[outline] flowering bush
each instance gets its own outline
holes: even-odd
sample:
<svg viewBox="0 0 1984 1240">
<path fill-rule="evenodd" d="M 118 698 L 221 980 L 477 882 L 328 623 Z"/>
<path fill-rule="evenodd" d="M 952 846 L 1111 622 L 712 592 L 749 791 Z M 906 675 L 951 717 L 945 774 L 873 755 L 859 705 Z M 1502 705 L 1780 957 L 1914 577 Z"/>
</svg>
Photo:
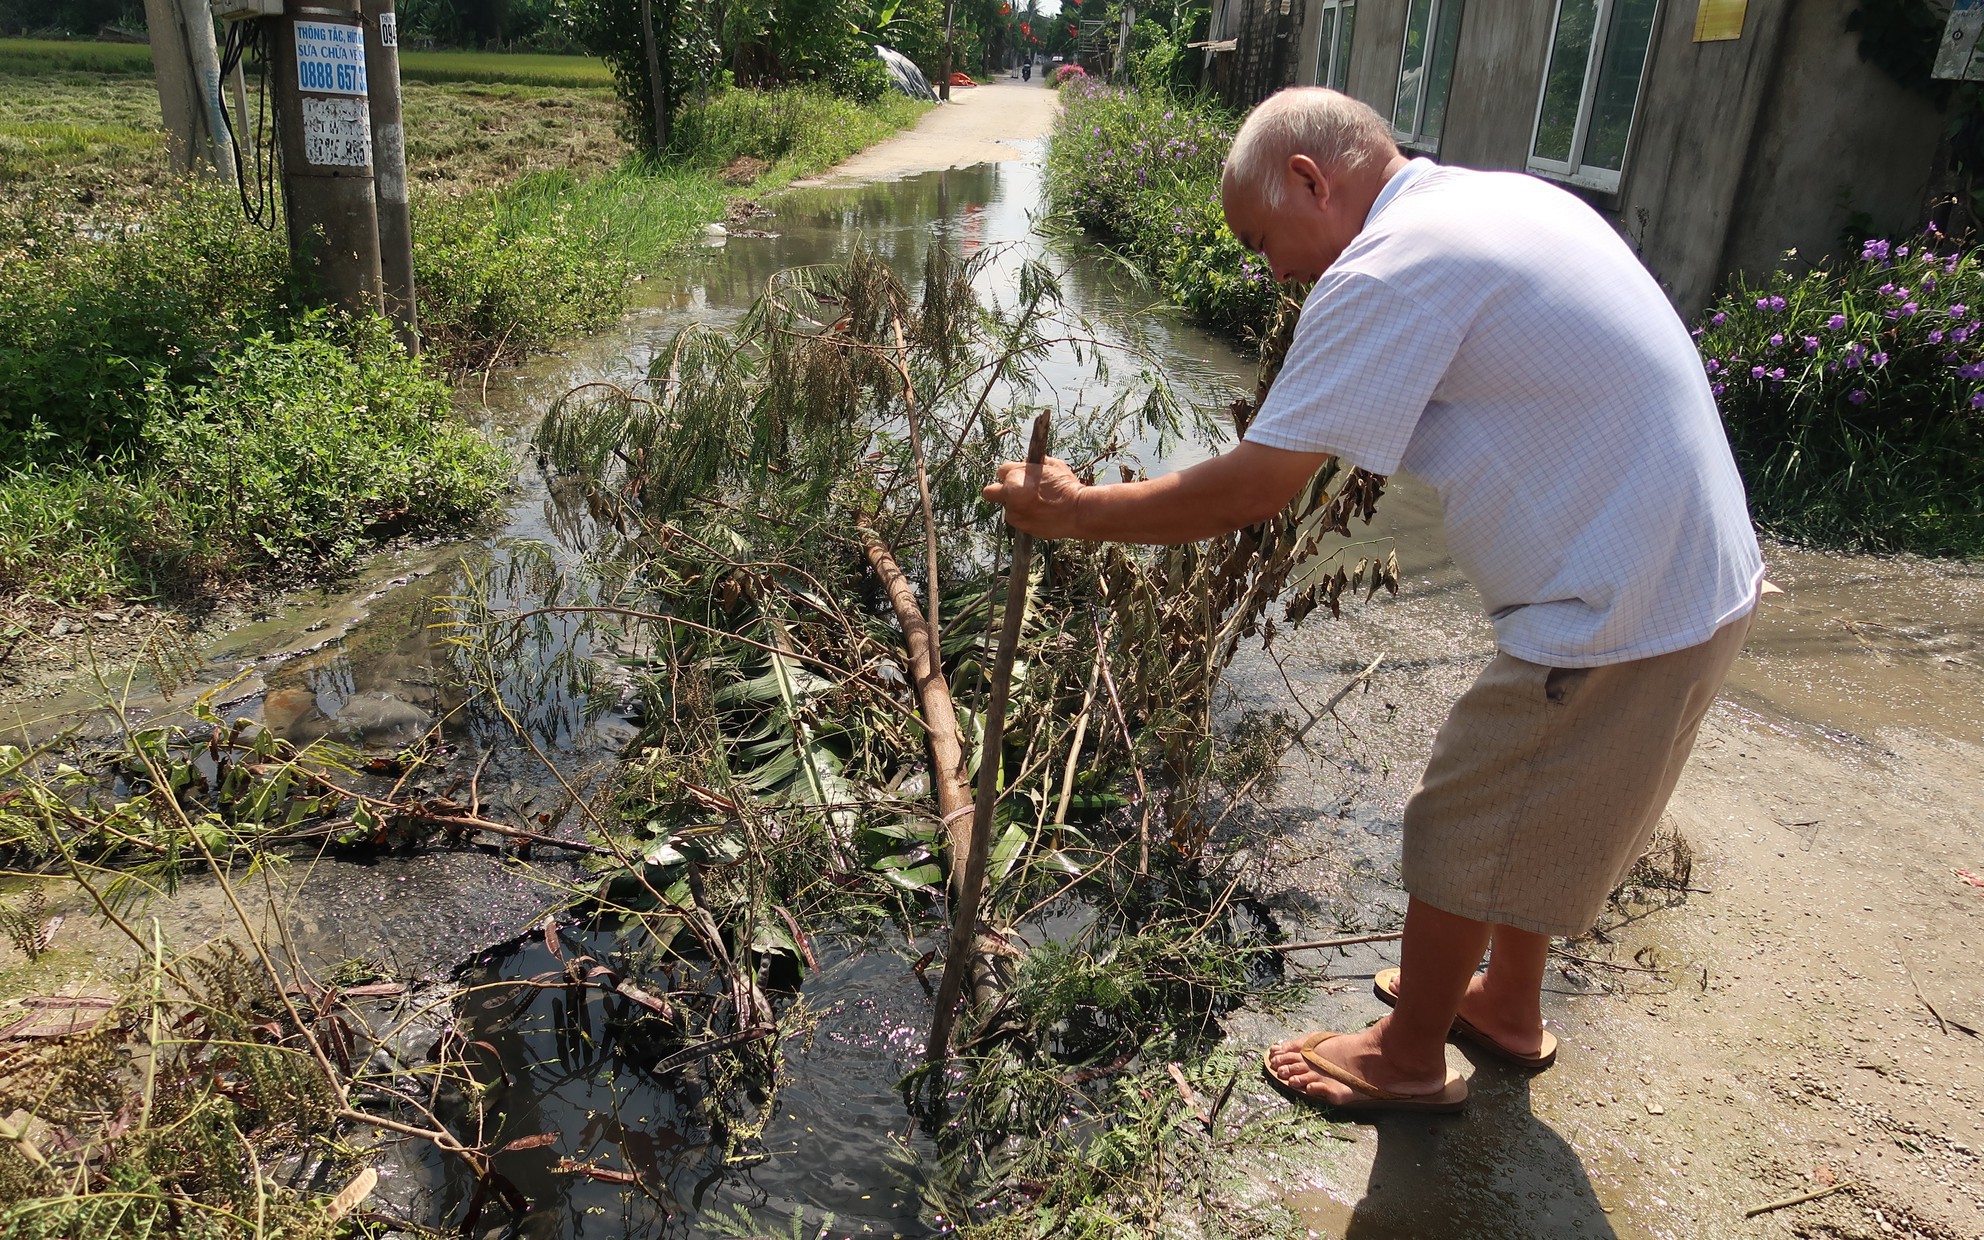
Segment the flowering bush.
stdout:
<svg viewBox="0 0 1984 1240">
<path fill-rule="evenodd" d="M 1055 70 L 1050 80 L 1052 86 L 1056 89 L 1073 80 L 1087 78 L 1086 72 L 1081 66 L 1074 64 L 1065 64 Z"/>
<path fill-rule="evenodd" d="M 1787 537 L 1830 544 L 1948 554 L 1984 555 L 1984 265 L 1933 232 L 1909 243 L 1869 240 L 1856 260 L 1796 276 L 1781 272 L 1759 288 L 1740 284 L 1718 303 L 1695 331 L 1760 523 Z"/>
<path fill-rule="evenodd" d="M 1163 95 L 1120 90 L 1086 78 L 1076 78 L 1064 93 L 1064 107 L 1051 141 L 1047 162 L 1049 194 L 1055 206 L 1081 225 L 1114 240 L 1180 304 L 1214 327 L 1242 338 L 1262 330 L 1281 295 L 1266 262 L 1242 247 L 1227 228 L 1219 204 L 1219 175 L 1234 132 L 1233 121 L 1222 113 L 1182 103 Z"/>
</svg>

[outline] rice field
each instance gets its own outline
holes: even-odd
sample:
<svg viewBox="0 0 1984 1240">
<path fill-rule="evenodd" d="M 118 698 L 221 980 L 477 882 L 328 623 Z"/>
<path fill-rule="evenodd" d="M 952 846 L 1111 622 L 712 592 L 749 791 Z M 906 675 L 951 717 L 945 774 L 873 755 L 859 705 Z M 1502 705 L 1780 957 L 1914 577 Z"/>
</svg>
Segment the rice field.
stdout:
<svg viewBox="0 0 1984 1240">
<path fill-rule="evenodd" d="M 585 56 L 526 53 L 402 49 L 400 56 L 402 80 L 439 83 L 453 82 L 498 83 L 541 87 L 610 88 L 612 80 L 605 62 Z M 149 75 L 152 70 L 149 47 L 137 44 L 21 39 L 0 39 L 0 76 L 75 73 L 115 75 Z"/>
</svg>

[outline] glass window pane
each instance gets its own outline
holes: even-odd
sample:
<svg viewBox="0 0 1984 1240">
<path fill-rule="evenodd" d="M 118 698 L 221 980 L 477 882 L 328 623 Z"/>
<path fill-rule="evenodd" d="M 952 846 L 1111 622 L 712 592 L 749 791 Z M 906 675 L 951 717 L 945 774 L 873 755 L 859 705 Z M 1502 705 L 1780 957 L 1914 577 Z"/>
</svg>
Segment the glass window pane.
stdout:
<svg viewBox="0 0 1984 1240">
<path fill-rule="evenodd" d="M 1582 101 L 1591 42 L 1596 25 L 1598 0 L 1561 0 L 1532 154 L 1537 157 L 1569 164 L 1578 111 Z"/>
<path fill-rule="evenodd" d="M 1424 117 L 1421 126 L 1421 139 L 1431 143 L 1439 142 L 1455 61 L 1462 10 L 1461 0 L 1440 0 L 1436 30 L 1432 46 Z"/>
<path fill-rule="evenodd" d="M 1657 0 L 1614 0 L 1604 56 L 1599 69 L 1599 76 L 1581 164 L 1616 171 L 1621 169 L 1650 41 Z"/>
<path fill-rule="evenodd" d="M 1394 129 L 1401 134 L 1416 136 L 1418 129 L 1418 105 L 1421 77 L 1424 68 L 1431 0 L 1412 0 L 1408 11 L 1393 123 Z"/>
<path fill-rule="evenodd" d="M 1319 17 L 1319 31 L 1317 61 L 1314 80 L 1320 85 L 1330 85 L 1331 59 L 1334 47 L 1334 31 L 1338 14 L 1336 7 L 1331 6 L 1322 8 Z"/>
<path fill-rule="evenodd" d="M 1340 6 L 1338 25 L 1336 31 L 1336 46 L 1333 54 L 1331 76 L 1327 85 L 1341 92 L 1346 89 L 1356 8 L 1353 3 Z"/>
</svg>

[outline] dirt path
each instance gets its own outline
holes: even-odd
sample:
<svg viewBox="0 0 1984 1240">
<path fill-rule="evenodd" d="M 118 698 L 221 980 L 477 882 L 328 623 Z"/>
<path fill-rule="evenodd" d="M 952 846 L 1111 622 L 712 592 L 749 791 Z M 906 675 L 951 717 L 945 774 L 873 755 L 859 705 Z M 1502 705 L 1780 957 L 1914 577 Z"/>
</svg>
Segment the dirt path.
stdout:
<svg viewBox="0 0 1984 1240">
<path fill-rule="evenodd" d="M 914 128 L 864 151 L 819 176 L 794 183 L 798 187 L 845 185 L 858 182 L 893 180 L 918 173 L 1021 158 L 1027 154 L 1024 144 L 1046 136 L 1060 107 L 1057 94 L 1039 82 L 998 79 L 971 88 L 954 88 L 952 103 L 932 109 Z"/>
<path fill-rule="evenodd" d="M 1452 1050 L 1453 1066 L 1474 1075 L 1471 1113 L 1454 1121 L 1390 1120 L 1359 1127 L 1274 1184 L 1320 1234 L 1353 1236 L 1984 1237 L 1984 1040 L 1984 893 L 1956 871 L 1984 872 L 1984 669 L 1978 661 L 1977 571 L 1956 566 L 1766 549 L 1786 595 L 1768 600 L 1727 700 L 1715 709 L 1667 817 L 1694 852 L 1686 891 L 1658 892 L 1609 918 L 1609 942 L 1580 941 L 1570 951 L 1623 969 L 1562 959 L 1547 981 L 1546 1014 L 1565 1045 L 1557 1067 L 1531 1079 Z M 1387 658 L 1370 691 L 1347 700 L 1329 756 L 1285 781 L 1279 807 L 1256 822 L 1303 938 L 1401 901 L 1395 882 L 1398 814 L 1447 706 L 1489 657 L 1490 634 L 1430 529 L 1427 502 L 1407 497 L 1392 513 L 1410 581 L 1406 594 L 1279 644 L 1297 696 L 1322 698 L 1378 653 Z M 1233 1034 L 1257 1046 L 1293 1027 L 1358 1028 L 1384 1011 L 1368 990 L 1372 970 L 1396 962 L 1395 944 L 1321 961 L 1331 980 L 1306 1010 L 1245 1018 Z M 1244 707 L 1287 706 L 1290 690 L 1265 661 L 1240 681 Z M 1853 1188 L 1747 1219 L 1747 1209 L 1845 1182 Z"/>
</svg>

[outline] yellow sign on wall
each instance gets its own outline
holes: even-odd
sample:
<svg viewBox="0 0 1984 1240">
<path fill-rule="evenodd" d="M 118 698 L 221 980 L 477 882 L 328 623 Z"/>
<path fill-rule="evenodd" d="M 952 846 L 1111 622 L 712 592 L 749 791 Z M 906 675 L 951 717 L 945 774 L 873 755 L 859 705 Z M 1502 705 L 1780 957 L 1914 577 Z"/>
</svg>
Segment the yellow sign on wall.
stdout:
<svg viewBox="0 0 1984 1240">
<path fill-rule="evenodd" d="M 1733 40 L 1741 37 L 1747 9 L 1747 0 L 1700 0 L 1692 39 L 1696 42 Z"/>
</svg>

